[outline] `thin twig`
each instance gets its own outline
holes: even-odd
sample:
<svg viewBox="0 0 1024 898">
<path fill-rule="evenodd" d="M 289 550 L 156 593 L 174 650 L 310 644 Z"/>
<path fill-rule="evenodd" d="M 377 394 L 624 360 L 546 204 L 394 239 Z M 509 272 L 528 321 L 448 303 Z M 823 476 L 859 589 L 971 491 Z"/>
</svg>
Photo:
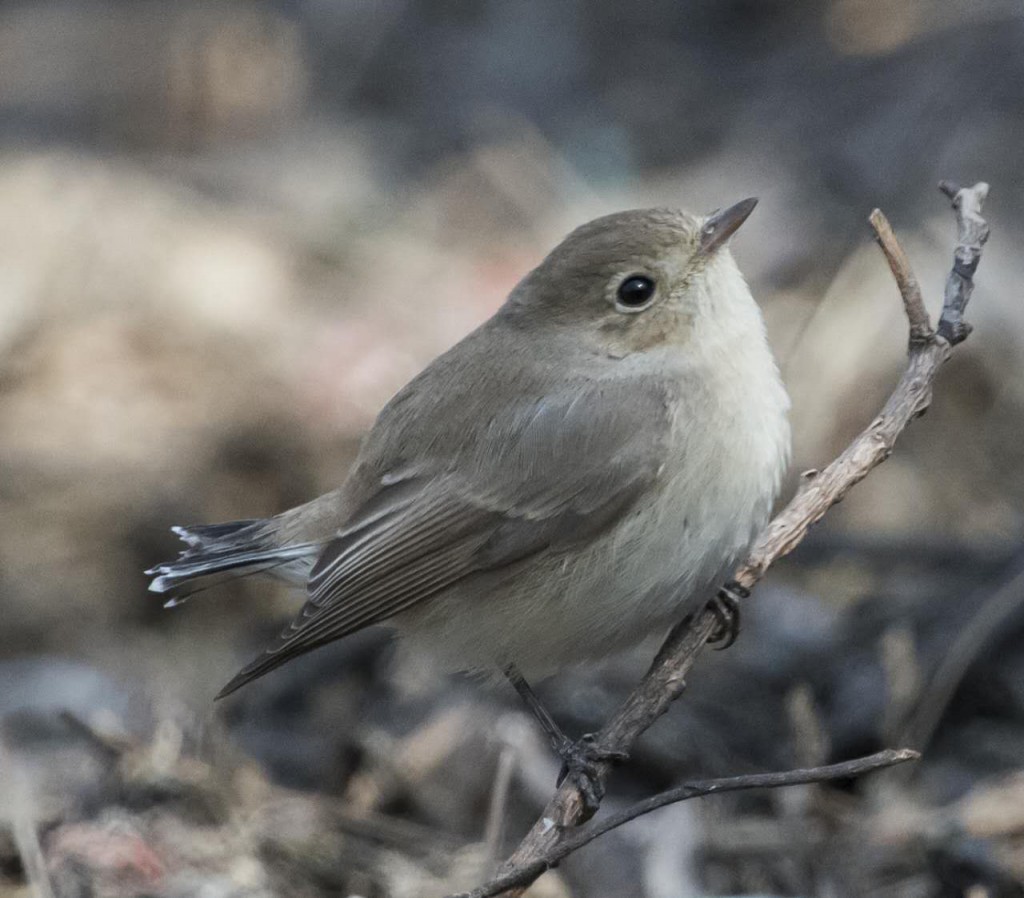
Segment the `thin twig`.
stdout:
<svg viewBox="0 0 1024 898">
<path fill-rule="evenodd" d="M 989 226 L 980 213 L 989 189 L 988 183 L 980 182 L 971 188 L 963 189 L 953 182 L 941 181 L 938 188 L 951 200 L 957 215 L 958 237 L 954 264 L 946 283 L 943 309 L 937 332 L 953 346 L 961 342 L 971 333 L 972 327 L 963 318 L 964 311 L 973 291 L 973 278 L 980 260 L 982 248 L 989 236 Z"/>
<path fill-rule="evenodd" d="M 962 190 L 943 181 L 942 191 L 953 200 L 959 230 L 953 270 L 947 282 L 944 307 L 937 332 L 924 334 L 927 317 L 909 262 L 883 215 L 872 215 L 870 221 L 891 265 L 895 259 L 898 283 L 912 334 L 905 371 L 878 416 L 830 465 L 803 481 L 796 495 L 765 529 L 733 579 L 746 590 L 754 587 L 775 561 L 792 551 L 817 521 L 873 469 L 890 455 L 898 437 L 930 405 L 933 380 L 950 353 L 951 345 L 961 341 L 970 331 L 962 317 L 973 288 L 972 277 L 989 230 L 980 213 L 989 186 L 982 183 Z M 685 677 L 718 624 L 713 611 L 706 610 L 672 629 L 647 673 L 596 738 L 597 749 L 627 753 L 638 738 L 685 689 Z M 560 844 L 571 837 L 566 831 L 582 822 L 584 810 L 580 793 L 570 779 L 565 780 L 501 871 L 509 877 L 522 868 L 536 869 L 541 859 L 552 856 Z M 595 773 L 602 787 L 611 768 L 608 762 L 597 762 Z M 537 875 L 519 880 L 508 892 L 515 897 Z"/>
<path fill-rule="evenodd" d="M 933 380 L 949 355 L 951 343 L 944 335 L 956 321 L 963 338 L 967 335 L 962 316 L 974 284 L 956 273 L 961 259 L 979 250 L 988 233 L 987 225 L 980 217 L 981 203 L 988 191 L 987 185 L 982 183 L 957 192 L 956 208 L 959 234 L 953 270 L 947 283 L 946 300 L 937 334 L 926 342 L 911 345 L 906 369 L 878 417 L 826 468 L 811 479 L 759 537 L 746 562 L 737 573 L 735 579 L 748 589 L 761 579 L 772 563 L 795 548 L 813 525 L 857 483 L 889 456 L 897 438 L 912 420 L 924 412 L 930 403 Z M 903 295 L 904 308 L 914 307 L 914 297 Z M 950 298 L 950 284 L 956 284 L 955 297 Z M 978 259 L 976 254 L 971 264 L 976 270 Z"/>
<path fill-rule="evenodd" d="M 904 302 L 904 306 L 909 325 L 909 338 L 911 344 L 928 342 L 934 334 L 919 284 L 911 268 L 909 260 L 885 215 L 877 208 L 870 213 L 869 221 L 875 232 L 877 240 L 885 256 Z"/>
<path fill-rule="evenodd" d="M 918 753 L 908 749 L 882 751 L 872 755 L 849 761 L 821 767 L 739 776 L 687 783 L 658 794 L 611 815 L 598 823 L 575 829 L 563 839 L 553 851 L 527 865 L 505 874 L 470 892 L 451 898 L 487 898 L 530 882 L 578 849 L 610 831 L 641 816 L 671 804 L 707 795 L 760 788 L 775 788 L 853 778 L 881 769 L 920 758 Z"/>
<path fill-rule="evenodd" d="M 703 647 L 718 625 L 718 618 L 711 612 L 705 612 L 693 622 L 684 621 L 672 629 L 644 677 L 596 737 L 595 742 L 602 750 L 627 752 L 638 736 L 666 711 L 673 701 L 685 688 L 685 677 Z M 566 829 L 575 825 L 583 820 L 584 806 L 580 792 L 568 777 L 549 802 L 541 816 L 502 869 L 504 873 L 533 861 L 554 849 Z M 594 766 L 596 775 L 603 784 L 611 768 L 611 762 L 598 760 Z"/>
</svg>

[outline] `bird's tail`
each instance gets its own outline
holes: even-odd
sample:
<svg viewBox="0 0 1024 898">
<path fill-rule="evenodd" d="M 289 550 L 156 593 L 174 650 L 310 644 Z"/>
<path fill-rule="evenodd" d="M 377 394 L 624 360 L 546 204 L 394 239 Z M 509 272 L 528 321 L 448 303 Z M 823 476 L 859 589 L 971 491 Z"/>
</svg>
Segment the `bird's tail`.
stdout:
<svg viewBox="0 0 1024 898">
<path fill-rule="evenodd" d="M 149 587 L 150 591 L 168 595 L 167 607 L 179 604 L 195 593 L 228 578 L 262 572 L 267 572 L 294 582 L 304 582 L 319 550 L 319 545 L 308 543 L 282 546 L 274 540 L 274 528 L 268 520 L 244 520 L 208 525 L 195 525 L 171 528 L 187 546 L 177 560 L 159 564 L 144 573 L 153 578 Z M 227 576 L 217 578 L 218 573 Z"/>
</svg>

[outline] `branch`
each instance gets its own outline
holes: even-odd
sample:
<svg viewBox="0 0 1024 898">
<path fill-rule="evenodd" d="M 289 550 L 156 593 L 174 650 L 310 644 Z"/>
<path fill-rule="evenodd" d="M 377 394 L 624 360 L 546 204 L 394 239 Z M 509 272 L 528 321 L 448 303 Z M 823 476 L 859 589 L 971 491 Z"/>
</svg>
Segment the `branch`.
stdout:
<svg viewBox="0 0 1024 898">
<path fill-rule="evenodd" d="M 872 755 L 845 762 L 814 768 L 739 776 L 686 783 L 639 802 L 628 808 L 611 815 L 599 823 L 575 829 L 558 843 L 549 854 L 499 876 L 477 889 L 450 898 L 487 898 L 516 887 L 527 885 L 570 854 L 602 835 L 630 821 L 667 805 L 707 795 L 760 788 L 775 788 L 852 778 L 919 758 L 919 753 L 909 749 L 882 751 Z"/>
<path fill-rule="evenodd" d="M 828 467 L 807 477 L 792 500 L 763 531 L 734 580 L 748 590 L 761 580 L 772 563 L 792 551 L 803 539 L 811 526 L 891 453 L 899 434 L 931 403 L 932 384 L 952 346 L 966 338 L 971 328 L 962 318 L 973 288 L 973 278 L 989 228 L 979 213 L 989 188 L 984 182 L 963 190 L 944 181 L 939 188 L 952 199 L 959 230 L 953 268 L 947 281 L 944 304 L 937 332 L 933 331 L 909 262 L 884 216 L 876 210 L 869 219 L 897 281 L 908 318 L 910 337 L 907 367 L 878 416 Z M 706 610 L 673 627 L 645 676 L 596 737 L 597 749 L 627 753 L 637 739 L 685 689 L 685 678 L 718 623 L 714 612 Z M 567 778 L 501 871 L 501 877 L 518 876 L 509 894 L 516 897 L 544 869 L 539 865 L 575 837 L 565 833 L 583 821 L 582 796 Z M 597 762 L 596 774 L 602 786 L 611 769 L 610 762 Z M 518 874 L 521 869 L 536 870 L 531 876 Z"/>
<path fill-rule="evenodd" d="M 956 191 L 953 205 L 957 212 L 958 238 L 953 267 L 946 284 L 945 300 L 937 333 L 933 333 L 904 253 L 883 214 L 876 210 L 870 220 L 893 270 L 902 271 L 897 277 L 912 334 L 907 367 L 879 415 L 829 466 L 806 482 L 788 506 L 773 520 L 759 538 L 746 563 L 737 571 L 736 580 L 748 589 L 761 579 L 771 564 L 794 549 L 810 528 L 859 481 L 889 456 L 901 432 L 931 404 L 933 379 L 949 355 L 952 343 L 963 341 L 971 329 L 962 316 L 973 289 L 972 276 L 980 257 L 981 248 L 988 235 L 988 226 L 980 216 L 981 205 L 988 191 L 987 183 Z M 953 189 L 944 183 L 943 192 Z M 914 340 L 915 323 L 919 339 Z"/>
<path fill-rule="evenodd" d="M 938 333 L 952 345 L 962 342 L 971 332 L 971 326 L 963 320 L 963 313 L 973 291 L 973 276 L 980 260 L 982 248 L 989 235 L 989 226 L 981 215 L 982 205 L 987 196 L 989 188 L 987 184 L 982 182 L 971 188 L 962 189 L 953 182 L 941 181 L 939 188 L 952 202 L 957 215 L 959 237 L 955 253 L 954 266 L 947 280 L 944 298 L 944 305 Z"/>
<path fill-rule="evenodd" d="M 876 238 L 885 256 L 903 299 L 905 312 L 909 322 L 909 341 L 911 345 L 926 343 L 932 338 L 933 332 L 918 281 L 911 268 L 908 257 L 899 243 L 889 222 L 882 212 L 877 208 L 869 215 L 869 221 L 876 234 Z"/>
</svg>

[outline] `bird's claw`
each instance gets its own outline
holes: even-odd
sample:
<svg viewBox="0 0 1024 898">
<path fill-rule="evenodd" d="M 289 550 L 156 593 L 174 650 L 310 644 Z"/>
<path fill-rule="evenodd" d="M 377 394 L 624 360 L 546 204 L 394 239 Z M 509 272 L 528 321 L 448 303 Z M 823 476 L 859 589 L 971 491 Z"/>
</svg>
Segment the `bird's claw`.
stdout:
<svg viewBox="0 0 1024 898">
<path fill-rule="evenodd" d="M 579 739 L 574 741 L 567 738 L 554 748 L 562 760 L 562 767 L 555 786 L 560 786 L 567 778 L 576 786 L 582 797 L 585 818 L 589 818 L 597 811 L 604 796 L 604 787 L 596 766 L 600 762 L 622 763 L 629 758 L 627 752 L 602 748 L 598 744 L 594 734 L 586 734 Z"/>
<path fill-rule="evenodd" d="M 730 581 L 720 588 L 717 594 L 708 604 L 709 609 L 715 614 L 718 623 L 709 640 L 719 650 L 723 650 L 731 646 L 739 635 L 741 620 L 740 602 L 750 597 L 750 591 L 735 581 Z"/>
</svg>

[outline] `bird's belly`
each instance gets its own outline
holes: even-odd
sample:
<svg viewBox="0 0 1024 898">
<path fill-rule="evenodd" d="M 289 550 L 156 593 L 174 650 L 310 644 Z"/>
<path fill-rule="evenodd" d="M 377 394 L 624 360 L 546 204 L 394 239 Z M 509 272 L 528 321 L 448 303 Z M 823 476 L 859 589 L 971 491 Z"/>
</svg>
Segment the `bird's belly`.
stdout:
<svg viewBox="0 0 1024 898">
<path fill-rule="evenodd" d="M 560 552 L 529 559 L 503 572 L 491 572 L 472 577 L 396 621 L 414 647 L 425 649 L 450 669 L 496 669 L 512 661 L 529 676 L 543 676 L 569 663 L 602 657 L 666 628 L 700 606 L 729 572 L 759 523 L 752 520 L 754 509 L 733 506 L 734 514 L 722 514 L 720 491 L 709 481 L 705 495 L 669 482 L 654 497 L 585 547 L 571 546 Z"/>
</svg>

